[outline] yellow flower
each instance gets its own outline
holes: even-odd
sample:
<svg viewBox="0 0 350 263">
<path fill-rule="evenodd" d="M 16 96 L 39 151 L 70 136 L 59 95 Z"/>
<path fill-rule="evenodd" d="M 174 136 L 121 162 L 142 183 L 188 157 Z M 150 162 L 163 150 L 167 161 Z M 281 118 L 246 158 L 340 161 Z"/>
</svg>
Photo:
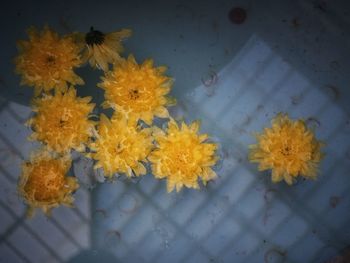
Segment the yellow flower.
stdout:
<svg viewBox="0 0 350 263">
<path fill-rule="evenodd" d="M 85 148 L 84 144 L 87 143 L 89 138 L 92 134 L 95 123 L 88 119 L 94 107 L 94 103 L 90 103 L 91 97 L 80 98 L 76 96 L 76 91 L 74 88 L 70 88 L 65 92 L 56 91 L 54 95 L 46 95 L 41 98 L 35 99 L 33 105 L 33 111 L 37 113 L 26 123 L 33 128 L 33 133 L 29 138 L 29 139 L 41 141 L 51 150 L 60 153 L 68 152 L 72 149 L 79 151 L 83 151 Z"/>
<path fill-rule="evenodd" d="M 320 150 L 323 144 L 316 139 L 312 131 L 308 128 L 303 120 L 298 120 L 294 121 L 289 118 L 287 114 L 279 113 L 272 121 L 272 128 L 264 128 L 264 132 L 256 136 L 258 143 L 250 146 L 250 153 L 249 158 L 251 162 L 259 163 L 258 171 L 272 169 L 272 182 L 278 182 L 284 179 L 290 186 L 298 175 L 306 178 L 315 179 L 317 175 L 318 165 L 323 156 Z"/>
<path fill-rule="evenodd" d="M 92 26 L 90 30 L 85 36 L 85 41 L 86 47 L 83 56 L 83 62 L 88 61 L 92 67 L 98 67 L 104 71 L 108 71 L 108 64 L 113 63 L 121 59 L 120 54 L 123 50 L 122 41 L 123 40 L 131 36 L 132 31 L 128 29 L 124 29 L 120 31 L 106 34 L 100 31 L 94 30 Z"/>
<path fill-rule="evenodd" d="M 149 128 L 142 129 L 137 123 L 136 119 L 127 119 L 123 114 L 115 114 L 110 121 L 106 116 L 101 114 L 96 140 L 89 145 L 92 152 L 89 156 L 98 162 L 97 163 L 94 168 L 103 168 L 104 173 L 107 177 L 111 177 L 116 173 L 125 173 L 128 177 L 132 177 L 132 172 L 137 176 L 146 174 L 146 169 L 142 163 L 146 161 L 146 159 L 152 148 L 152 140 L 151 131 Z"/>
<path fill-rule="evenodd" d="M 42 91 L 47 92 L 53 88 L 60 89 L 67 87 L 67 82 L 73 84 L 84 84 L 83 80 L 73 72 L 73 69 L 80 66 L 82 62 L 79 55 L 80 48 L 76 43 L 72 35 L 60 38 L 57 33 L 51 30 L 46 25 L 42 32 L 38 32 L 33 26 L 28 31 L 29 41 L 18 41 L 19 55 L 15 58 L 16 72 L 22 76 L 21 85 L 26 85 L 33 86 L 35 90 L 35 95 L 39 95 Z"/>
<path fill-rule="evenodd" d="M 207 134 L 198 135 L 199 126 L 199 122 L 195 122 L 188 126 L 183 122 L 180 129 L 175 121 L 171 119 L 168 124 L 168 128 L 166 132 L 156 128 L 154 128 L 154 136 L 157 146 L 147 159 L 152 163 L 152 172 L 156 178 L 163 178 L 167 177 L 167 191 L 171 192 L 175 187 L 178 192 L 183 186 L 199 189 L 198 181 L 198 177 L 200 177 L 205 185 L 210 180 L 216 178 L 216 173 L 210 168 L 217 162 L 217 157 L 214 155 L 217 148 L 217 145 L 213 143 L 204 143 L 208 138 Z"/>
<path fill-rule="evenodd" d="M 139 66 L 131 54 L 126 61 L 124 60 L 114 67 L 113 71 L 107 72 L 102 82 L 98 86 L 105 90 L 105 98 L 106 100 L 103 105 L 106 108 L 111 107 L 129 116 L 142 120 L 149 125 L 152 124 L 154 116 L 157 116 L 163 118 L 168 118 L 169 114 L 165 106 L 174 104 L 174 100 L 172 100 L 165 95 L 170 91 L 172 84 L 171 79 L 163 74 L 166 70 L 166 67 L 153 67 L 153 60 L 149 59 Z"/>
<path fill-rule="evenodd" d="M 71 206 L 74 200 L 72 194 L 79 186 L 76 178 L 72 177 L 66 175 L 71 165 L 71 159 L 67 156 L 58 158 L 54 156 L 46 151 L 41 151 L 31 156 L 30 161 L 26 162 L 22 165 L 22 173 L 19 180 L 18 187 L 18 191 L 26 203 L 29 207 L 28 216 L 32 216 L 36 208 L 40 208 L 45 214 L 49 215 L 51 210 L 52 209 L 61 205 Z"/>
</svg>

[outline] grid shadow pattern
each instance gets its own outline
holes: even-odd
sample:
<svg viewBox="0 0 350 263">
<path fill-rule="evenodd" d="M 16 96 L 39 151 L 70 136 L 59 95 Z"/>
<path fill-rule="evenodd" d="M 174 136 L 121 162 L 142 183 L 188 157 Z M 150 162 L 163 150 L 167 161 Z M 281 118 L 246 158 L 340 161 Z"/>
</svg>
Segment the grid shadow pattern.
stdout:
<svg viewBox="0 0 350 263">
<path fill-rule="evenodd" d="M 346 248 L 350 241 L 350 232 L 346 230 L 350 216 L 348 212 L 350 201 L 348 195 L 350 179 L 343 175 L 349 170 L 349 162 L 345 159 L 349 149 L 347 116 L 334 101 L 333 94 L 316 87 L 281 58 L 258 36 L 254 36 L 229 65 L 217 74 L 218 82 L 210 87 L 202 85 L 179 100 L 183 104 L 172 112 L 184 116 L 188 120 L 202 118 L 202 131 L 216 135 L 214 139 L 221 143 L 220 153 L 222 160 L 217 169 L 220 178 L 200 191 L 184 190 L 180 193 L 166 194 L 165 182 L 157 182 L 149 175 L 137 181 L 119 180 L 113 184 L 103 185 L 94 192 L 92 208 L 100 212 L 93 219 L 94 246 L 99 250 L 107 250 L 113 253 L 120 262 L 277 262 L 323 262 Z M 301 180 L 293 187 L 288 187 L 284 183 L 272 185 L 269 173 L 258 173 L 256 167 L 247 161 L 247 145 L 254 143 L 253 132 L 262 130 L 277 112 L 288 112 L 292 118 L 305 118 L 309 125 L 316 128 L 317 137 L 325 141 L 327 156 L 322 163 L 319 180 L 310 182 Z M 208 93 L 208 88 L 215 89 Z"/>
<path fill-rule="evenodd" d="M 72 262 L 73 257 L 83 251 L 91 250 L 90 259 L 94 262 L 301 262 L 323 262 L 340 252 L 350 244 L 350 233 L 348 229 L 350 201 L 348 193 L 350 185 L 349 170 L 350 147 L 349 142 L 350 127 L 349 114 L 340 102 L 350 98 L 341 96 L 331 87 L 320 88 L 283 59 L 264 40 L 264 36 L 254 35 L 229 64 L 218 73 L 211 71 L 209 76 L 203 76 L 203 84 L 191 91 L 178 95 L 179 106 L 171 111 L 177 117 L 184 116 L 187 121 L 202 119 L 202 131 L 215 135 L 214 140 L 223 145 L 219 153 L 222 160 L 215 168 L 220 178 L 198 191 L 184 189 L 179 193 L 166 194 L 165 181 L 156 181 L 151 175 L 132 181 L 120 178 L 114 183 L 100 185 L 91 192 L 84 187 L 76 193 L 76 209 L 61 208 L 54 210 L 52 218 L 46 218 L 40 215 L 31 220 L 26 220 L 23 203 L 18 197 L 15 189 L 21 163 L 35 146 L 26 140 L 29 131 L 24 128 L 23 123 L 30 113 L 27 107 L 0 99 L 0 214 L 2 221 L 0 232 L 0 262 Z M 258 173 L 256 167 L 247 161 L 247 144 L 254 143 L 252 132 L 259 131 L 268 124 L 273 116 L 280 111 L 288 112 L 292 118 L 307 118 L 308 123 L 316 128 L 317 136 L 326 142 L 326 157 L 322 163 L 319 179 L 315 182 L 299 181 L 294 187 L 288 187 L 284 184 L 271 185 L 269 173 Z M 204 28 L 205 16 L 198 15 L 197 10 L 179 2 L 175 9 L 181 14 L 177 18 L 186 26 L 198 17 L 198 28 Z M 296 1 L 314 14 L 316 6 L 321 21 L 325 15 L 320 6 L 324 1 Z M 334 26 L 327 13 L 326 26 L 332 29 L 348 24 L 347 20 Z M 219 41 L 218 21 L 210 21 Z M 84 181 L 84 170 L 77 169 L 77 176 Z M 169 22 L 163 22 L 176 28 L 178 24 L 171 24 L 172 17 L 166 17 Z M 113 259 L 101 260 L 104 254 L 113 255 Z M 220 56 L 212 43 L 213 54 Z M 181 36 L 180 49 L 185 51 Z M 67 15 L 76 13 L 67 9 Z M 162 51 L 169 53 L 167 48 Z"/>
<path fill-rule="evenodd" d="M 0 124 L 1 128 L 0 137 L 0 162 L 1 184 L 0 213 L 2 220 L 0 232 L 0 262 L 25 262 L 29 263 L 34 262 L 65 262 L 73 255 L 90 246 L 89 228 L 90 224 L 90 204 L 88 191 L 80 188 L 75 195 L 76 201 L 76 208 L 71 209 L 65 208 L 59 208 L 54 210 L 52 216 L 47 218 L 39 212 L 33 219 L 27 219 L 25 206 L 18 196 L 16 187 L 18 178 L 21 171 L 21 164 L 28 156 L 30 151 L 37 146 L 26 139 L 30 131 L 24 127 L 24 123 L 30 114 L 30 109 L 15 103 L 1 100 Z"/>
</svg>

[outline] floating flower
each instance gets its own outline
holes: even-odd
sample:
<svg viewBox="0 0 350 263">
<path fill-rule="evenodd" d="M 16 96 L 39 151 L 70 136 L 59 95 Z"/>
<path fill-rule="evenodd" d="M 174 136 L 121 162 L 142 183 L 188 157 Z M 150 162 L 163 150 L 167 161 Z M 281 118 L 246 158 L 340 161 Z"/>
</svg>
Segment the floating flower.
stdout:
<svg viewBox="0 0 350 263">
<path fill-rule="evenodd" d="M 152 163 L 152 172 L 156 178 L 167 178 L 167 191 L 171 192 L 175 187 L 178 192 L 183 186 L 199 189 L 198 178 L 200 177 L 205 185 L 210 180 L 216 178 L 216 173 L 210 168 L 217 162 L 217 157 L 214 155 L 217 148 L 217 145 L 213 143 L 204 143 L 208 138 L 207 134 L 198 135 L 199 126 L 199 122 L 195 122 L 188 126 L 183 122 L 180 129 L 175 121 L 171 119 L 168 124 L 168 128 L 166 132 L 155 128 L 154 136 L 157 146 L 147 159 Z"/>
<path fill-rule="evenodd" d="M 46 151 L 41 151 L 31 156 L 30 161 L 26 162 L 22 165 L 22 173 L 19 179 L 18 188 L 19 193 L 24 199 L 25 203 L 29 206 L 28 215 L 32 216 L 36 208 L 42 209 L 45 214 L 49 215 L 52 209 L 61 205 L 71 206 L 74 200 L 72 194 L 79 186 L 76 178 L 66 175 L 71 165 L 71 159 L 67 156 L 61 157 L 59 158 L 54 156 Z"/>
<path fill-rule="evenodd" d="M 284 179 L 290 186 L 297 176 L 302 176 L 306 178 L 315 179 L 317 175 L 318 164 L 321 160 L 323 155 L 320 150 L 323 144 L 316 139 L 312 131 L 308 129 L 304 121 L 300 120 L 294 121 L 289 118 L 287 114 L 279 113 L 272 121 L 272 128 L 264 128 L 264 132 L 256 136 L 258 143 L 249 147 L 251 148 L 249 158 L 251 162 L 259 163 L 259 171 L 272 169 L 272 182 L 278 182 Z"/>
<path fill-rule="evenodd" d="M 118 111 L 138 119 L 142 120 L 149 125 L 152 124 L 154 116 L 165 118 L 169 117 L 168 109 L 164 108 L 168 105 L 174 104 L 174 100 L 166 97 L 170 90 L 172 85 L 171 79 L 163 74 L 166 70 L 165 66 L 154 68 L 152 59 L 145 60 L 143 64 L 138 65 L 134 58 L 131 54 L 126 61 L 124 60 L 114 67 L 113 71 L 107 72 L 102 82 L 98 86 L 105 90 L 105 98 L 106 100 L 103 106 L 107 108 L 112 107 Z"/>
<path fill-rule="evenodd" d="M 70 88 L 65 92 L 56 91 L 54 95 L 46 95 L 40 98 L 35 99 L 33 105 L 33 111 L 37 113 L 27 123 L 34 131 L 29 139 L 41 141 L 51 150 L 60 153 L 68 152 L 72 149 L 79 151 L 83 151 L 85 148 L 84 144 L 88 142 L 89 138 L 92 134 L 95 123 L 88 118 L 90 116 L 94 107 L 94 103 L 89 103 L 92 97 L 87 97 L 81 98 L 77 97 L 75 88 Z"/>
<path fill-rule="evenodd" d="M 67 36 L 60 38 L 58 34 L 45 26 L 42 32 L 38 32 L 33 26 L 28 31 L 29 41 L 18 41 L 19 55 L 15 58 L 16 72 L 22 76 L 21 85 L 26 85 L 33 86 L 35 90 L 35 95 L 39 95 L 42 91 L 46 92 L 54 88 L 61 89 L 67 87 L 67 83 L 74 84 L 84 84 L 83 80 L 77 75 L 73 71 L 74 68 L 78 67 L 82 64 L 79 54 L 81 48 L 76 43 L 73 35 Z"/>
<path fill-rule="evenodd" d="M 93 159 L 97 161 L 95 168 L 103 168 L 104 173 L 107 177 L 111 177 L 116 173 L 123 173 L 130 177 L 131 177 L 133 173 L 137 176 L 146 174 L 146 169 L 142 163 L 143 162 L 147 161 L 146 158 L 150 152 L 153 146 L 152 141 L 151 130 L 148 128 L 142 129 L 137 123 L 136 119 L 127 119 L 123 114 L 115 114 L 110 121 L 104 114 L 101 115 L 95 142 L 91 143 L 90 148 L 92 152 L 90 155 Z"/>
<path fill-rule="evenodd" d="M 86 48 L 83 57 L 83 61 L 88 61 L 92 67 L 98 67 L 104 71 L 108 71 L 108 64 L 113 63 L 121 59 L 120 54 L 123 50 L 122 41 L 123 40 L 131 36 L 131 30 L 127 29 L 122 30 L 117 32 L 108 33 L 106 34 L 91 27 L 90 31 L 85 36 L 85 40 Z"/>
</svg>

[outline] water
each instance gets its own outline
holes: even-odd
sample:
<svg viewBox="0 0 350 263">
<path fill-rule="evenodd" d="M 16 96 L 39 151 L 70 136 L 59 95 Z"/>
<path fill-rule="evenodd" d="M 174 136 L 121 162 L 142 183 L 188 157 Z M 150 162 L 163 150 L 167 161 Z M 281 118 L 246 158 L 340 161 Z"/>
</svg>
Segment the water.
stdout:
<svg viewBox="0 0 350 263">
<path fill-rule="evenodd" d="M 0 151 L 1 164 L 0 213 L 1 217 L 0 262 L 257 262 L 323 262 L 344 254 L 350 242 L 349 219 L 350 123 L 349 88 L 350 64 L 348 19 L 349 5 L 346 1 L 331 2 L 321 1 L 224 1 L 173 1 L 84 3 L 65 1 L 34 3 L 25 2 L 4 8 L 1 12 L 2 34 L 0 73 Z M 184 189 L 179 193 L 167 193 L 165 181 L 156 180 L 149 174 L 137 180 L 118 177 L 112 182 L 104 182 L 103 174 L 91 170 L 92 163 L 78 156 L 72 170 L 77 176 L 83 187 L 76 192 L 74 210 L 64 207 L 54 210 L 51 218 L 45 221 L 43 216 L 27 221 L 24 216 L 25 208 L 16 191 L 17 179 L 20 173 L 20 164 L 35 146 L 25 139 L 31 132 L 22 125 L 30 115 L 29 102 L 33 91 L 29 88 L 19 86 L 19 77 L 14 74 L 12 60 L 16 53 L 15 40 L 25 38 L 25 29 L 32 24 L 40 27 L 46 23 L 65 34 L 71 29 L 87 32 L 91 25 L 102 30 L 111 31 L 124 27 L 133 29 L 134 35 L 125 43 L 126 53 L 133 52 L 139 62 L 148 57 L 154 58 L 157 65 L 167 65 L 169 75 L 175 79 L 172 94 L 179 103 L 170 110 L 175 119 L 190 121 L 198 119 L 202 121 L 201 131 L 208 133 L 219 143 L 221 160 L 216 167 L 218 178 L 199 191 Z M 326 143 L 326 156 L 321 165 L 319 177 L 316 181 L 299 181 L 292 188 L 283 183 L 272 185 L 268 172 L 259 172 L 247 159 L 248 145 L 255 142 L 252 134 L 269 125 L 271 119 L 280 111 L 287 112 L 293 118 L 304 118 L 315 128 L 316 136 Z M 100 71 L 85 67 L 77 71 L 87 84 L 77 89 L 81 96 L 93 95 L 97 105 L 103 101 L 103 91 L 95 86 L 101 75 Z M 228 18 L 229 11 L 236 6 L 243 7 L 247 12 L 247 19 L 241 24 L 233 24 Z"/>
</svg>

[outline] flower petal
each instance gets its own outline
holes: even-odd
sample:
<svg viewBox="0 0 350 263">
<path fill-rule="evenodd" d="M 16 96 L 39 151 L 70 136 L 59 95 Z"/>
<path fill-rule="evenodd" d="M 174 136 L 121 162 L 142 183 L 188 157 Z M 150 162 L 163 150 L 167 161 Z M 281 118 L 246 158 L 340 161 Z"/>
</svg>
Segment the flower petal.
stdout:
<svg viewBox="0 0 350 263">
<path fill-rule="evenodd" d="M 162 107 L 158 107 L 155 111 L 156 112 L 154 112 L 156 116 L 163 118 L 167 118 L 169 117 L 169 113 L 167 109 L 165 107 L 161 106 Z"/>
</svg>

